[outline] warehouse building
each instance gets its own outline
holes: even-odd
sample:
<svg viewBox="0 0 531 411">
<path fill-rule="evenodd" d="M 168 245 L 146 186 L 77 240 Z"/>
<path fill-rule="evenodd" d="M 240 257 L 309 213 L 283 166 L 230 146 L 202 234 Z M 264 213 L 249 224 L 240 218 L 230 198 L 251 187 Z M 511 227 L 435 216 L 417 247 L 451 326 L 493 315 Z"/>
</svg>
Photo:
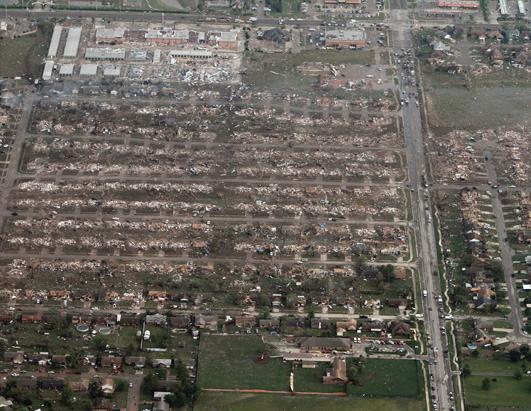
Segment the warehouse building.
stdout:
<svg viewBox="0 0 531 411">
<path fill-rule="evenodd" d="M 48 51 L 48 56 L 49 58 L 53 58 L 57 57 L 57 54 L 60 41 L 63 27 L 60 25 L 56 24 L 54 28 Z"/>
<path fill-rule="evenodd" d="M 87 64 L 82 64 L 80 70 L 80 76 L 88 76 L 92 77 L 97 75 L 98 66 L 99 65 L 90 63 L 85 63 Z"/>
<path fill-rule="evenodd" d="M 103 75 L 106 77 L 119 77 L 121 73 L 121 66 L 117 65 L 105 65 L 103 68 Z"/>
<path fill-rule="evenodd" d="M 85 52 L 85 58 L 89 60 L 125 60 L 125 49 L 121 48 L 87 48 Z"/>
<path fill-rule="evenodd" d="M 366 34 L 364 31 L 358 30 L 333 30 L 325 32 L 325 47 L 336 47 L 340 48 L 347 47 L 353 47 L 360 48 L 365 47 L 367 43 Z"/>
<path fill-rule="evenodd" d="M 161 30 L 149 30 L 145 33 L 144 37 L 146 41 L 156 44 L 167 45 L 176 45 L 188 43 L 190 35 L 189 30 L 175 30 L 166 28 Z"/>
<path fill-rule="evenodd" d="M 360 0 L 324 0 L 324 8 L 337 7 L 349 7 L 361 5 L 362 1 Z"/>
<path fill-rule="evenodd" d="M 439 0 L 437 4 L 439 6 L 437 7 L 455 8 L 476 9 L 480 8 L 479 7 L 479 2 L 477 1 L 461 1 L 443 0 Z"/>
<path fill-rule="evenodd" d="M 500 13 L 502 16 L 506 16 L 509 14 L 508 9 L 507 3 L 506 0 L 498 0 L 499 2 L 499 9 Z"/>
<path fill-rule="evenodd" d="M 73 27 L 68 30 L 68 34 L 64 52 L 63 57 L 69 58 L 73 58 L 77 57 L 79 45 L 81 37 L 82 27 Z"/>
<path fill-rule="evenodd" d="M 54 61 L 50 60 L 47 60 L 45 63 L 43 71 L 42 79 L 45 81 L 47 81 L 51 79 L 53 71 L 54 65 Z"/>
<path fill-rule="evenodd" d="M 119 44 L 123 43 L 126 29 L 124 28 L 111 28 L 99 27 L 96 31 L 96 43 L 101 44 Z"/>
<path fill-rule="evenodd" d="M 74 64 L 70 63 L 68 64 L 62 64 L 59 70 L 59 76 L 62 77 L 69 77 L 73 76 L 74 68 Z"/>
<path fill-rule="evenodd" d="M 170 51 L 170 56 L 176 58 L 200 59 L 208 59 L 213 57 L 213 53 L 207 50 L 186 50 L 182 49 L 184 50 L 174 50 Z"/>
</svg>

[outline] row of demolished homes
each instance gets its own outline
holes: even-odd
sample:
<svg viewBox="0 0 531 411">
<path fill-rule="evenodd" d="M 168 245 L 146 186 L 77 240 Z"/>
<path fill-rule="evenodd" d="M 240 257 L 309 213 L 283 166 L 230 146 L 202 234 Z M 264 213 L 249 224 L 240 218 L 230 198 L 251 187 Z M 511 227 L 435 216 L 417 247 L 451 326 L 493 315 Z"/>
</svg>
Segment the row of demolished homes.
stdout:
<svg viewBox="0 0 531 411">
<path fill-rule="evenodd" d="M 103 143 L 73 143 L 57 141 L 48 145 L 42 142 L 31 146 L 31 152 L 35 158 L 25 166 L 27 171 L 48 174 L 74 171 L 109 174 L 131 173 L 138 174 L 168 174 L 174 177 L 188 175 L 213 175 L 258 177 L 265 176 L 330 177 L 334 176 L 387 178 L 391 177 L 398 179 L 401 175 L 396 156 L 391 152 L 345 152 L 339 153 L 317 149 L 310 156 L 309 152 L 270 150 L 266 151 L 255 148 L 233 150 L 223 147 L 208 150 L 160 149 L 141 148 L 137 146 L 128 147 Z M 120 163 L 119 158 L 125 155 L 130 163 Z M 235 169 L 234 161 L 239 161 Z M 69 158 L 66 163 L 62 158 Z"/>
</svg>

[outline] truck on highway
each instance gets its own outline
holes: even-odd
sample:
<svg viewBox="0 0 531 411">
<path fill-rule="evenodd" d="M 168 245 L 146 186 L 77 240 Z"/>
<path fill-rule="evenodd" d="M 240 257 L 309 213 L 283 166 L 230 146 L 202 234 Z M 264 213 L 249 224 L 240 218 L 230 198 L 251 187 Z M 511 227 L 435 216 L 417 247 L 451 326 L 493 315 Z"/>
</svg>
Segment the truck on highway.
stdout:
<svg viewBox="0 0 531 411">
<path fill-rule="evenodd" d="M 423 292 L 423 297 L 427 297 L 428 293 L 427 290 L 423 290 L 422 294 Z"/>
</svg>

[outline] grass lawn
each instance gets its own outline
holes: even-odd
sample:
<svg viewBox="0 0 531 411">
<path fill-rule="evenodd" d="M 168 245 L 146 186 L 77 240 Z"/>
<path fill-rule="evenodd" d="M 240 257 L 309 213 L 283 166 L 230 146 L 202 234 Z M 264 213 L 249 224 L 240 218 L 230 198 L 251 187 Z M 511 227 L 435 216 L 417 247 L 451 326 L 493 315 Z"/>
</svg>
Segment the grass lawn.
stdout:
<svg viewBox="0 0 531 411">
<path fill-rule="evenodd" d="M 517 370 L 521 370 L 522 361 L 514 363 L 508 360 L 509 359 L 504 360 L 490 359 L 479 356 L 478 358 L 469 358 L 463 359 L 463 364 L 468 364 L 473 374 L 474 373 L 479 372 L 483 373 L 490 372 L 513 372 Z"/>
<path fill-rule="evenodd" d="M 315 396 L 292 396 L 269 394 L 247 394 L 202 392 L 198 402 L 194 407 L 194 411 L 269 411 L 273 410 L 282 411 L 350 411 L 354 410 L 365 411 L 419 411 L 425 409 L 423 401 L 400 399 L 374 399 L 342 398 Z"/>
<path fill-rule="evenodd" d="M 481 376 L 471 376 L 464 379 L 465 397 L 467 405 L 472 406 L 486 406 L 490 407 L 499 406 L 513 407 L 511 409 L 529 410 L 531 402 L 531 378 L 525 377 L 521 380 L 516 380 L 511 377 L 495 377 L 496 381 L 491 381 L 491 388 L 488 390 L 482 390 L 482 382 L 485 377 Z"/>
<path fill-rule="evenodd" d="M 330 368 L 330 364 L 324 363 L 313 369 L 309 368 L 296 368 L 294 376 L 295 390 L 297 392 L 343 392 L 344 389 L 343 385 L 323 384 L 322 379 L 326 372 L 326 368 Z"/>
<path fill-rule="evenodd" d="M 12 77 L 25 75 L 29 75 L 34 78 L 40 75 L 42 59 L 46 56 L 48 44 L 48 35 L 39 30 L 36 34 L 20 37 L 13 39 L 0 39 L 0 56 L 3 56 L 0 60 L 0 77 Z"/>
<path fill-rule="evenodd" d="M 359 377 L 363 382 L 363 386 L 356 386 L 349 384 L 347 389 L 348 394 L 356 396 L 365 395 L 372 397 L 393 397 L 420 398 L 422 393 L 422 380 L 420 374 L 420 366 L 415 360 L 406 360 L 368 359 Z"/>
<path fill-rule="evenodd" d="M 290 365 L 282 363 L 280 359 L 272 359 L 264 364 L 255 364 L 255 359 L 259 353 L 265 350 L 266 346 L 258 336 L 225 336 L 202 334 L 199 349 L 198 381 L 200 388 L 228 388 L 251 389 L 282 390 L 289 390 Z"/>
<path fill-rule="evenodd" d="M 304 50 L 296 54 L 277 54 L 255 53 L 249 56 L 250 60 L 249 67 L 246 74 L 243 78 L 245 82 L 256 87 L 262 87 L 284 89 L 287 87 L 310 89 L 317 79 L 314 77 L 301 75 L 295 68 L 305 62 L 317 62 L 328 63 L 336 65 L 341 64 L 368 64 L 374 62 L 374 52 L 370 50 Z"/>
</svg>

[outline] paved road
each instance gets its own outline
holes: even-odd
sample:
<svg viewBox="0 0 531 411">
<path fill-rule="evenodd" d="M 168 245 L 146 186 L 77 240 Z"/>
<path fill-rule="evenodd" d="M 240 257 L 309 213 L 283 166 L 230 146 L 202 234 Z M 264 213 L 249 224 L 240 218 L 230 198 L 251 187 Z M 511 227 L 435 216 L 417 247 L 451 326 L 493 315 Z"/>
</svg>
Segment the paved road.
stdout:
<svg viewBox="0 0 531 411">
<path fill-rule="evenodd" d="M 449 393 L 454 391 L 451 377 L 451 367 L 448 359 L 444 357 L 443 352 L 447 347 L 447 342 L 440 329 L 441 325 L 438 314 L 438 306 L 435 297 L 441 294 L 440 290 L 439 277 L 434 277 L 432 273 L 437 270 L 438 265 L 436 250 L 434 229 L 431 218 L 431 206 L 429 192 L 424 188 L 422 177 L 427 175 L 426 170 L 421 118 L 419 109 L 412 98 L 410 103 L 403 106 L 402 114 L 408 166 L 410 186 L 415 189 L 412 193 L 412 205 L 413 219 L 417 227 L 416 233 L 418 250 L 418 260 L 417 264 L 423 289 L 427 291 L 427 296 L 424 300 L 424 325 L 431 338 L 431 360 L 429 368 L 430 374 L 434 376 L 435 400 L 440 410 L 449 411 L 453 405 Z M 412 47 L 411 33 L 408 27 L 409 16 L 407 10 L 392 10 L 391 16 L 393 20 L 403 22 L 403 24 L 395 24 L 392 32 L 395 51 L 400 52 L 402 48 L 408 49 Z M 400 80 L 400 90 L 402 94 L 408 96 L 412 93 L 418 93 L 417 89 L 405 80 Z M 402 71 L 406 77 L 410 74 Z"/>
</svg>

